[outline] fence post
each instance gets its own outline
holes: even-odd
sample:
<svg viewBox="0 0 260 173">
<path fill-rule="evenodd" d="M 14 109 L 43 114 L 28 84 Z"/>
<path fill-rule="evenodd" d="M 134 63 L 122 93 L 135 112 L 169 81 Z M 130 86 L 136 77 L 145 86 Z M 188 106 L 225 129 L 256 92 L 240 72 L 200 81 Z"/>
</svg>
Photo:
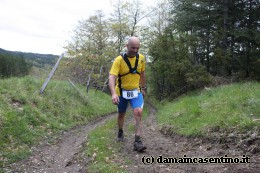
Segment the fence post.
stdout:
<svg viewBox="0 0 260 173">
<path fill-rule="evenodd" d="M 84 97 L 84 96 L 81 92 L 69 78 L 68 80 L 69 82 L 74 88 L 82 99 L 87 103 L 88 103 L 88 101 L 86 97 Z"/>
<path fill-rule="evenodd" d="M 56 63 L 48 77 L 45 81 L 44 84 L 43 84 L 41 89 L 40 90 L 40 94 L 44 94 L 43 93 L 49 82 L 56 70 L 58 66 L 60 61 L 63 57 L 64 55 L 64 53 L 62 53 Z"/>
<path fill-rule="evenodd" d="M 92 69 L 88 76 L 87 87 L 86 85 L 87 89 L 87 94 L 88 92 L 91 78 L 91 75 L 94 69 L 94 65 L 93 64 Z"/>
<path fill-rule="evenodd" d="M 104 83 L 103 87 L 102 92 L 104 92 L 106 85 L 106 84 L 109 80 L 109 76 Z"/>
</svg>

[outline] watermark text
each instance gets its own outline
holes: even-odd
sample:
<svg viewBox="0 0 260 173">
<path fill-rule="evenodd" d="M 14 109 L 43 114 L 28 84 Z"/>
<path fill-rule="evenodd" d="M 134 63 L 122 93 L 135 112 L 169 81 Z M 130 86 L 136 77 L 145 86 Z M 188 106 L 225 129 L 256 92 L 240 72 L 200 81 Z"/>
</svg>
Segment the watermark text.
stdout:
<svg viewBox="0 0 260 173">
<path fill-rule="evenodd" d="M 143 164 L 184 164 L 207 164 L 241 164 L 250 163 L 250 157 L 243 155 L 243 157 L 228 157 L 227 155 L 219 157 L 188 157 L 185 155 L 182 156 L 184 157 L 166 157 L 160 156 L 156 157 L 152 156 L 143 156 L 141 160 Z"/>
</svg>

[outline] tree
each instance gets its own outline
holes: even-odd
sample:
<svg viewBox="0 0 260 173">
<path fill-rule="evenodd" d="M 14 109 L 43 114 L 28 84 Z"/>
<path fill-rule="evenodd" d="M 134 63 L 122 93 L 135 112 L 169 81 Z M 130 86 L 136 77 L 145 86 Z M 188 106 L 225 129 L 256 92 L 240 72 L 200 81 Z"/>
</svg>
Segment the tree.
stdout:
<svg viewBox="0 0 260 173">
<path fill-rule="evenodd" d="M 178 33 L 184 32 L 192 36 L 197 43 L 190 46 L 193 48 L 193 59 L 199 63 L 203 64 L 207 69 L 207 71 L 214 75 L 229 76 L 234 75 L 239 72 L 241 77 L 255 77 L 260 73 L 256 70 L 257 58 L 255 57 L 259 56 L 259 37 L 257 37 L 259 30 L 259 14 L 256 12 L 259 11 L 259 2 L 255 0 L 248 1 L 244 0 L 235 1 L 229 0 L 172 0 L 174 7 L 172 10 L 172 14 L 174 18 L 172 26 Z M 244 72 L 245 74 L 241 76 Z"/>
<path fill-rule="evenodd" d="M 72 38 L 72 42 L 70 42 L 67 48 L 68 48 L 68 52 L 72 55 L 77 55 L 82 54 L 90 56 L 93 55 L 102 55 L 109 41 L 109 29 L 107 21 L 104 16 L 102 12 L 103 11 L 97 11 L 95 15 L 91 16 L 86 20 L 79 21 L 79 25 L 77 27 L 74 31 L 74 34 Z"/>
<path fill-rule="evenodd" d="M 112 30 L 112 34 L 114 39 L 115 47 L 116 45 L 117 53 L 119 54 L 124 51 L 126 51 L 124 49 L 126 41 L 129 37 L 134 36 L 143 37 L 143 31 L 145 27 L 142 25 L 142 21 L 149 16 L 149 14 L 154 10 L 147 11 L 143 9 L 143 5 L 142 4 L 139 0 L 135 0 L 130 2 L 125 0 L 118 0 L 113 3 L 113 5 L 114 11 L 111 16 L 110 18 L 110 22 Z"/>
<path fill-rule="evenodd" d="M 107 73 L 103 74 L 99 73 L 101 65 L 103 70 L 107 71 L 109 67 L 111 61 L 115 55 L 115 53 L 112 42 L 113 42 L 111 35 L 110 36 L 111 29 L 108 21 L 103 14 L 102 11 L 97 11 L 95 15 L 91 16 L 86 20 L 79 21 L 79 24 L 75 30 L 72 40 L 66 48 L 67 48 L 70 59 L 68 60 L 69 66 L 73 66 L 73 68 L 69 68 L 73 71 L 71 73 L 74 80 L 81 83 L 85 83 L 90 73 L 93 80 L 93 82 L 97 79 L 103 80 L 107 77 Z"/>
<path fill-rule="evenodd" d="M 259 11 L 260 5 L 259 1 L 255 0 L 241 0 L 236 2 L 233 2 L 232 7 L 233 13 L 238 13 L 233 15 L 231 20 L 233 25 L 231 34 L 232 34 L 234 50 L 235 61 L 236 67 L 233 69 L 238 72 L 244 72 L 245 77 L 255 76 L 259 76 L 259 68 L 255 65 L 260 65 L 258 60 L 260 55 L 259 50 L 260 43 L 259 34 L 259 17 L 260 19 Z"/>
<path fill-rule="evenodd" d="M 75 30 L 71 41 L 66 48 L 68 51 L 69 57 L 74 57 L 75 59 L 72 63 L 70 60 L 69 64 L 74 66 L 73 70 L 75 74 L 75 80 L 80 81 L 87 78 L 89 73 L 92 73 L 92 77 L 98 79 L 104 78 L 104 76 L 100 77 L 100 68 L 102 65 L 102 71 L 107 75 L 110 68 L 111 62 L 116 56 L 124 50 L 125 43 L 127 38 L 134 35 L 141 37 L 141 32 L 140 32 L 142 28 L 140 22 L 148 15 L 142 10 L 141 5 L 139 0 L 136 0 L 130 3 L 130 2 L 121 0 L 117 0 L 113 5 L 115 12 L 108 18 L 103 15 L 102 11 L 97 11 L 96 14 L 90 17 L 86 20 L 79 21 L 79 24 Z"/>
<path fill-rule="evenodd" d="M 9 54 L 0 54 L 0 60 L 1 64 L 0 65 L 0 77 L 6 78 L 9 77 L 19 77 L 23 76 L 28 75 L 30 69 L 30 65 L 27 63 L 23 57 L 14 56 Z"/>
<path fill-rule="evenodd" d="M 166 98 L 170 98 L 172 99 L 187 91 L 199 88 L 209 83 L 211 79 L 210 76 L 201 65 L 193 65 L 190 58 L 189 43 L 189 36 L 185 35 L 176 35 L 172 33 L 170 28 L 167 28 L 163 34 L 157 37 L 157 39 L 150 45 L 151 47 L 150 53 L 152 57 L 154 57 L 152 64 L 151 62 L 152 87 L 153 90 L 156 95 L 157 99 L 161 100 Z"/>
<path fill-rule="evenodd" d="M 113 12 L 110 18 L 110 24 L 112 33 L 111 35 L 114 39 L 114 43 L 117 50 L 117 54 L 120 54 L 123 50 L 125 46 L 125 40 L 128 35 L 129 37 L 130 29 L 128 23 L 128 12 L 129 4 L 124 1 L 120 0 L 119 0 L 113 4 L 114 10 L 114 14 Z"/>
</svg>

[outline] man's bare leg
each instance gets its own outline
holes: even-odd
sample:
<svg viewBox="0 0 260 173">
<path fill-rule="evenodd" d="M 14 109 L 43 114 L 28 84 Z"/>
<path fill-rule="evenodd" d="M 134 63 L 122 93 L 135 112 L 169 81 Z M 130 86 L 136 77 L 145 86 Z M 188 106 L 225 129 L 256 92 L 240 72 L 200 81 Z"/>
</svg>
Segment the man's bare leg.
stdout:
<svg viewBox="0 0 260 173">
<path fill-rule="evenodd" d="M 134 147 L 134 151 L 138 151 L 141 152 L 145 150 L 147 148 L 142 144 L 141 140 L 142 130 L 142 108 L 135 108 L 134 111 L 135 127 L 135 138 Z"/>
<path fill-rule="evenodd" d="M 120 141 L 123 141 L 124 137 L 123 133 L 123 129 L 125 117 L 125 112 L 123 113 L 118 113 L 118 130 L 119 128 L 118 135 L 118 139 L 116 140 Z"/>
<path fill-rule="evenodd" d="M 135 129 L 135 136 L 141 136 L 142 134 L 142 108 L 135 108 L 134 111 Z"/>
</svg>

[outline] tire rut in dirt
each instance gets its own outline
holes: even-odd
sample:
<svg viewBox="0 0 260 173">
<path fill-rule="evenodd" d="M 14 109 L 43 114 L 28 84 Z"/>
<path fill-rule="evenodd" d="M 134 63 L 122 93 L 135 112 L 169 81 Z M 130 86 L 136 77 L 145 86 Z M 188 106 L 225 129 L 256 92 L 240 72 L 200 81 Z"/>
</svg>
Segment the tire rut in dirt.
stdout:
<svg viewBox="0 0 260 173">
<path fill-rule="evenodd" d="M 222 157 L 226 155 L 233 158 L 238 157 L 242 157 L 245 153 L 235 148 L 223 149 L 219 145 L 215 145 L 211 143 L 203 143 L 200 138 L 188 138 L 184 136 L 176 135 L 171 136 L 167 136 L 161 133 L 159 128 L 156 122 L 156 111 L 154 107 L 149 104 L 144 105 L 149 107 L 149 115 L 145 121 L 143 121 L 143 135 L 142 139 L 143 143 L 147 146 L 147 151 L 140 153 L 133 151 L 133 146 L 134 134 L 128 134 L 128 139 L 124 143 L 121 151 L 121 155 L 127 160 L 131 160 L 133 164 L 129 165 L 124 165 L 130 173 L 136 173 L 166 173 L 170 172 L 175 173 L 203 172 L 208 173 L 216 173 L 214 172 L 223 173 L 233 173 L 237 172 L 252 173 L 258 172 L 260 169 L 260 159 L 259 154 L 251 156 L 251 164 L 198 164 L 176 163 L 164 164 L 166 163 L 157 163 L 163 160 L 163 158 L 180 158 L 189 157 L 193 158 Z M 145 164 L 141 160 L 145 158 L 143 161 L 151 161 Z M 153 157 L 155 162 L 151 163 L 151 162 Z"/>
<path fill-rule="evenodd" d="M 79 154 L 80 149 L 87 139 L 88 133 L 92 130 L 101 125 L 111 118 L 115 117 L 115 113 L 111 114 L 104 116 L 100 117 L 94 121 L 88 124 L 80 126 L 74 128 L 64 132 L 60 135 L 59 139 L 53 143 L 47 143 L 35 148 L 32 154 L 28 159 L 12 164 L 5 168 L 6 172 L 12 172 L 45 173 L 43 172 L 50 173 L 57 173 L 61 172 L 72 173 L 82 172 L 85 166 L 87 158 L 86 157 L 84 161 L 80 161 L 79 156 L 80 158 L 80 152 Z"/>
</svg>

